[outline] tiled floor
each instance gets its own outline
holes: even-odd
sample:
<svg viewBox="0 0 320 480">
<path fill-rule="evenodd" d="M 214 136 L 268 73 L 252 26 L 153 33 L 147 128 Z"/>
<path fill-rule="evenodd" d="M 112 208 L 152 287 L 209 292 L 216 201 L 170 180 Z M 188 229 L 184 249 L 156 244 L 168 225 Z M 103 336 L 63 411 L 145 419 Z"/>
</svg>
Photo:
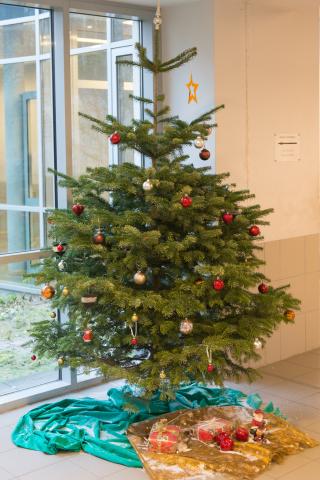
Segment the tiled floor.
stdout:
<svg viewBox="0 0 320 480">
<path fill-rule="evenodd" d="M 149 478 L 141 469 L 131 469 L 104 461 L 84 453 L 66 453 L 53 456 L 45 455 L 39 452 L 16 448 L 11 442 L 10 437 L 11 431 L 19 417 L 33 407 L 29 406 L 0 415 L 0 480 L 9 480 L 13 479 L 28 480 L 141 480 Z M 294 357 L 260 369 L 264 377 L 253 385 L 243 384 L 236 385 L 230 383 L 229 386 L 237 388 L 247 393 L 258 392 L 266 402 L 273 401 L 275 405 L 280 407 L 290 421 L 309 433 L 320 442 L 320 349 L 309 353 Z M 320 446 L 288 458 L 280 465 L 274 465 L 265 473 L 260 476 L 258 480 L 320 480 Z M 81 393 L 69 394 L 68 397 L 90 396 L 104 400 L 107 387 L 102 385 Z"/>
</svg>

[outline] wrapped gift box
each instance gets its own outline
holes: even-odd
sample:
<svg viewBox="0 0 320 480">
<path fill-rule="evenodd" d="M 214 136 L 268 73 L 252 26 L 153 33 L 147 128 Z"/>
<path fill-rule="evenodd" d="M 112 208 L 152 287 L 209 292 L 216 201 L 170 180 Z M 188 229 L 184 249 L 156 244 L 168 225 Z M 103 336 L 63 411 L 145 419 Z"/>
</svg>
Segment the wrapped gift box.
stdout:
<svg viewBox="0 0 320 480">
<path fill-rule="evenodd" d="M 149 437 L 149 447 L 150 451 L 161 453 L 176 453 L 178 443 L 181 437 L 181 431 L 179 426 L 169 424 L 165 421 L 161 421 L 154 424 L 151 430 Z"/>
<path fill-rule="evenodd" d="M 195 430 L 195 435 L 198 440 L 206 443 L 214 441 L 216 436 L 220 433 L 224 433 L 231 434 L 233 427 L 233 423 L 229 420 L 222 418 L 214 417 L 211 419 L 197 424 Z"/>
</svg>

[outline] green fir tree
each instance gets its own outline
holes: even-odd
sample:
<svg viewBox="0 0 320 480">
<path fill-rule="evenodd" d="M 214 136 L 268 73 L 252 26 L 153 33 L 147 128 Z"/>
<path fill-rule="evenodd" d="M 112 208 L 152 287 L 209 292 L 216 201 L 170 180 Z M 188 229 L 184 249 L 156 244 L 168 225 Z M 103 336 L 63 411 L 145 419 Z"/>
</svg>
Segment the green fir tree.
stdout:
<svg viewBox="0 0 320 480">
<path fill-rule="evenodd" d="M 77 205 L 74 210 L 56 210 L 51 213 L 51 232 L 56 252 L 46 260 L 37 278 L 38 284 L 51 284 L 55 290 L 51 305 L 68 313 L 68 322 L 60 324 L 54 317 L 33 325 L 32 334 L 37 355 L 63 359 L 65 365 L 99 368 L 106 378 L 125 378 L 131 383 L 143 387 L 146 396 L 159 389 L 170 396 L 182 382 L 199 381 L 222 385 L 224 380 L 245 375 L 250 379 L 255 378 L 255 370 L 246 366 L 259 358 L 259 342 L 263 345 L 280 323 L 290 321 L 299 302 L 286 292 L 286 287 L 272 288 L 258 268 L 263 264 L 256 253 L 260 248 L 255 242 L 270 210 L 262 210 L 252 200 L 254 196 L 227 183 L 227 174 L 210 174 L 208 168 L 194 168 L 182 150 L 200 137 L 206 140 L 215 124 L 212 118 L 218 108 L 213 109 L 188 123 L 172 115 L 159 88 L 159 77 L 191 60 L 196 54 L 196 48 L 186 50 L 173 59 L 163 62 L 159 56 L 159 31 L 155 31 L 154 60 L 148 59 L 145 48 L 137 44 L 138 62 L 123 62 L 152 72 L 154 80 L 154 99 L 133 97 L 144 106 L 145 118 L 125 126 L 109 114 L 104 121 L 85 115 L 93 124 L 93 128 L 117 142 L 120 149 L 133 149 L 152 161 L 152 167 L 145 168 L 126 163 L 108 168 L 88 169 L 86 174 L 77 179 L 59 174 L 61 185 L 71 190 L 74 202 L 84 206 L 84 211 Z"/>
</svg>

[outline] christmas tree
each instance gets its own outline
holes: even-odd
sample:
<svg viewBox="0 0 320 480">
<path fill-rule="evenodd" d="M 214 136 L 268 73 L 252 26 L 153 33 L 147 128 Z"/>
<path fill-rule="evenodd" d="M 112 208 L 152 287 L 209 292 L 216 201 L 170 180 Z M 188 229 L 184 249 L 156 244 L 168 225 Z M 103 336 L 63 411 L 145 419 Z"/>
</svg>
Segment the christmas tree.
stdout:
<svg viewBox="0 0 320 480">
<path fill-rule="evenodd" d="M 59 364 L 97 368 L 108 378 L 125 378 L 131 383 L 143 387 L 146 396 L 159 389 L 169 396 L 182 382 L 201 381 L 222 385 L 224 380 L 245 375 L 252 380 L 256 371 L 247 364 L 259 358 L 259 350 L 281 322 L 292 321 L 299 302 L 286 292 L 286 287 L 273 288 L 258 268 L 263 264 L 257 253 L 260 248 L 254 240 L 261 239 L 261 230 L 271 209 L 263 210 L 251 200 L 255 197 L 246 190 L 237 190 L 235 185 L 227 183 L 228 174 L 211 174 L 208 167 L 195 168 L 183 152 L 184 147 L 194 144 L 200 151 L 200 158 L 207 161 L 211 153 L 205 148 L 205 142 L 215 125 L 212 117 L 220 107 L 213 109 L 190 122 L 172 116 L 159 87 L 159 77 L 191 60 L 197 53 L 194 47 L 163 63 L 159 56 L 159 16 L 156 22 L 153 60 L 149 59 L 143 46 L 137 45 L 138 61 L 121 62 L 151 71 L 154 81 L 154 99 L 134 97 L 144 108 L 145 118 L 125 125 L 109 114 L 104 121 L 85 115 L 93 124 L 93 128 L 110 138 L 111 143 L 123 149 L 133 149 L 152 161 L 152 167 L 146 168 L 127 163 L 106 168 L 93 168 L 77 179 L 59 173 L 60 184 L 72 192 L 74 204 L 69 210 L 54 210 L 50 216 L 53 255 L 45 260 L 43 267 L 36 277 L 39 284 L 43 283 L 42 296 L 52 300 L 52 306 L 67 313 L 67 322 L 60 323 L 55 315 L 34 325 L 32 332 L 35 351 L 38 355 L 58 358 Z"/>
</svg>

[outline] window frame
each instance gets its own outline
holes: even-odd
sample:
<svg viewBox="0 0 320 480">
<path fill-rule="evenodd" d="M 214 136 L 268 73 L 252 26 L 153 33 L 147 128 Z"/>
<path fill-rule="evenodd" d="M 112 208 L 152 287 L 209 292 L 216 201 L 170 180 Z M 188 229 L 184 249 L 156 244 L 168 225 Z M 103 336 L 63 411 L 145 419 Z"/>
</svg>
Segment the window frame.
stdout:
<svg viewBox="0 0 320 480">
<path fill-rule="evenodd" d="M 52 84 L 54 156 L 55 161 L 54 168 L 63 173 L 70 174 L 72 167 L 72 132 L 70 55 L 75 54 L 75 49 L 70 50 L 70 40 L 69 36 L 70 24 L 70 13 L 74 13 L 107 16 L 109 39 L 111 34 L 111 21 L 113 17 L 140 21 L 133 23 L 139 30 L 140 40 L 147 49 L 148 53 L 152 53 L 152 23 L 154 12 L 153 8 L 130 5 L 117 5 L 112 2 L 97 0 L 91 2 L 88 10 L 88 2 L 83 0 L 39 0 L 35 3 L 16 0 L 5 0 L 0 3 L 15 6 L 33 7 L 37 9 L 37 15 L 43 17 L 38 10 L 42 8 L 51 10 L 51 28 L 53 44 L 51 53 L 41 53 L 39 35 L 36 34 L 36 54 L 29 57 L 20 57 L 25 61 L 36 61 L 36 69 L 41 68 L 40 60 L 52 58 Z M 22 405 L 27 401 L 40 401 L 51 397 L 55 395 L 77 390 L 102 381 L 100 377 L 89 375 L 87 380 L 78 381 L 75 370 L 68 368 L 60 368 L 58 381 L 0 396 L 0 412 Z M 40 248 L 21 252 L 0 254 L 0 265 L 31 260 L 40 260 L 50 255 L 50 252 L 42 250 L 45 246 L 45 211 L 52 209 L 43 205 L 44 189 L 42 135 L 38 135 L 39 206 L 15 205 L 0 204 L 0 211 L 35 212 L 40 214 Z M 109 62 L 115 61 L 117 54 L 136 54 L 133 49 L 131 39 L 114 42 L 108 42 L 106 48 L 112 50 L 107 57 Z M 141 71 L 139 80 L 138 74 L 134 68 L 134 82 L 139 83 L 141 95 L 152 97 L 152 79 Z M 54 208 L 68 208 L 69 192 L 59 186 L 55 178 L 54 193 Z M 0 289 L 29 293 L 38 293 L 38 288 L 30 286 L 14 286 L 6 282 L 0 282 Z M 117 163 L 118 149 L 112 149 L 109 145 L 109 164 Z M 38 129 L 41 121 L 41 97 L 37 103 L 38 123 Z M 109 111 L 115 113 L 112 103 L 112 95 L 108 95 Z M 143 160 L 135 153 L 134 164 L 143 164 Z M 21 23 L 34 20 L 33 16 L 21 18 Z M 143 113 L 137 110 L 140 106 L 134 103 L 135 116 Z M 66 321 L 65 313 L 59 313 L 60 321 Z M 7 60 L 6 63 L 16 63 L 19 57 Z M 40 76 L 37 74 L 37 91 L 41 91 L 39 83 Z M 90 51 L 91 46 L 76 50 Z M 114 72 L 110 77 L 111 82 L 115 83 Z M 116 71 L 113 64 L 111 72 Z M 37 29 L 40 22 L 35 22 Z M 114 84 L 109 90 L 116 88 Z"/>
</svg>

